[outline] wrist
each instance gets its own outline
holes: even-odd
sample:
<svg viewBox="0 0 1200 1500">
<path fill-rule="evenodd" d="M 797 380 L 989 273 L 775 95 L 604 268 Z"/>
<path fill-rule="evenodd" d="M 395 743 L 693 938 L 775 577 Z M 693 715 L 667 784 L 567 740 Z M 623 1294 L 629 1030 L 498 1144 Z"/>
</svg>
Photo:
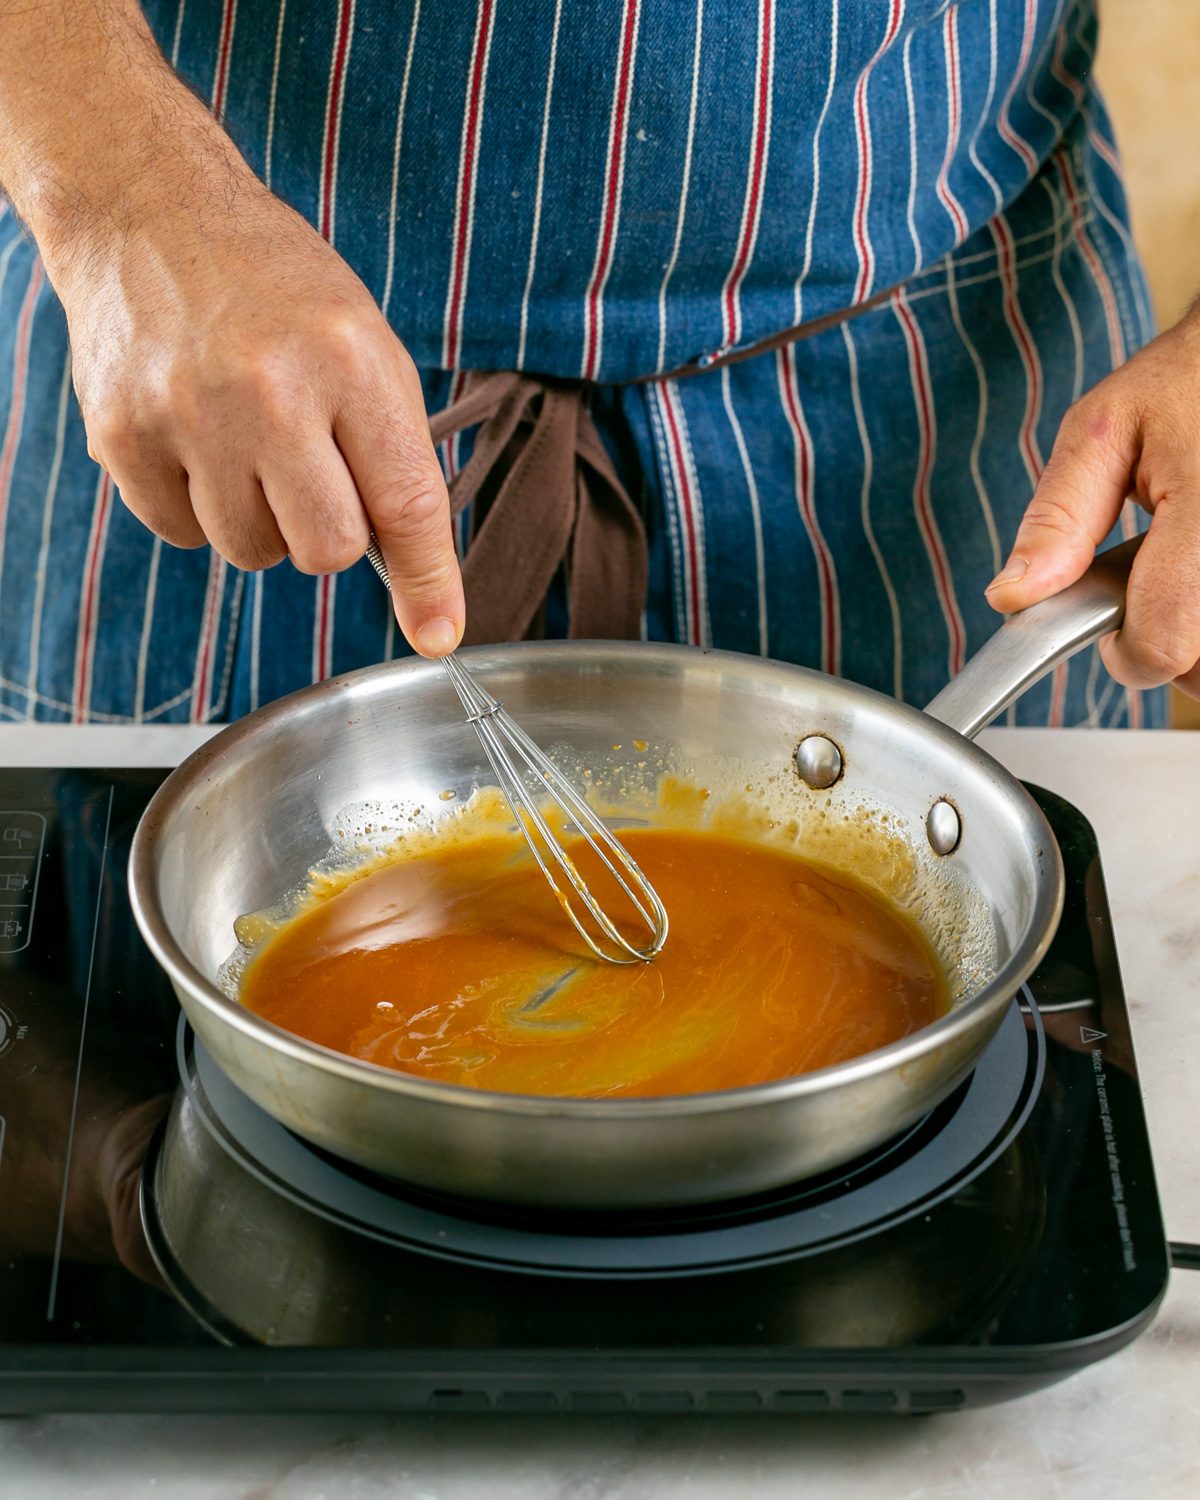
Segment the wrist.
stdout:
<svg viewBox="0 0 1200 1500">
<path fill-rule="evenodd" d="M 207 107 L 170 68 L 149 34 L 135 0 L 95 0 L 82 12 L 82 0 L 66 0 L 63 16 L 78 15 L 80 35 L 73 50 L 65 46 L 58 74 L 45 46 L 27 72 L 18 75 L 0 64 L 0 176 L 16 210 L 33 234 L 55 289 L 90 274 L 98 262 L 120 255 L 127 241 L 190 222 L 203 231 L 204 221 L 265 190 Z M 10 22 L 0 32 L 0 42 L 6 40 Z"/>
<path fill-rule="evenodd" d="M 200 107 L 195 118 L 176 123 L 169 138 L 151 126 L 125 134 L 119 149 L 109 154 L 104 170 L 92 176 L 46 171 L 21 208 L 42 254 L 50 280 L 62 297 L 78 286 L 87 293 L 103 269 L 139 253 L 146 246 L 158 245 L 171 254 L 186 254 L 188 243 L 205 239 L 218 226 L 224 233 L 236 221 L 252 222 L 269 193 L 215 121 Z"/>
</svg>

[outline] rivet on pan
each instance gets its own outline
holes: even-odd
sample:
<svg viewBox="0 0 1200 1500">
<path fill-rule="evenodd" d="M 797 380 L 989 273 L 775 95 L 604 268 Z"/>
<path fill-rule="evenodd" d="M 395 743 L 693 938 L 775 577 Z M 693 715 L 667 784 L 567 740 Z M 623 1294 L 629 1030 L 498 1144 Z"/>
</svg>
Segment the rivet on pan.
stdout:
<svg viewBox="0 0 1200 1500">
<path fill-rule="evenodd" d="M 961 822 L 958 812 L 952 804 L 945 800 L 938 800 L 931 807 L 927 816 L 926 824 L 929 843 L 936 854 L 945 856 L 952 853 L 961 840 Z"/>
<path fill-rule="evenodd" d="M 822 790 L 832 787 L 841 777 L 844 769 L 842 755 L 838 746 L 824 735 L 814 734 L 802 739 L 795 753 L 796 765 L 803 780 L 814 790 Z"/>
</svg>

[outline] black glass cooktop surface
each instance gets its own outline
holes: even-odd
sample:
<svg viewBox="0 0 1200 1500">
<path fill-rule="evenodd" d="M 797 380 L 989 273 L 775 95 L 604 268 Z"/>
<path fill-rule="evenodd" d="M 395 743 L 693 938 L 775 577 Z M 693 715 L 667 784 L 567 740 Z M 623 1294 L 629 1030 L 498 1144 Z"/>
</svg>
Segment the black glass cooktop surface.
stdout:
<svg viewBox="0 0 1200 1500">
<path fill-rule="evenodd" d="M 183 1025 L 174 995 L 135 933 L 124 872 L 134 824 L 163 772 L 0 770 L 0 1413 L 57 1409 L 283 1409 L 933 1411 L 999 1399 L 1044 1385 L 1120 1347 L 1147 1325 L 1166 1287 L 1167 1253 L 1098 853 L 1090 827 L 1069 804 L 1040 791 L 1067 866 L 1067 908 L 1053 947 L 967 1083 L 902 1137 L 829 1175 L 750 1200 L 660 1215 L 534 1215 L 440 1200 L 348 1167 L 285 1131 L 230 1085 Z"/>
</svg>

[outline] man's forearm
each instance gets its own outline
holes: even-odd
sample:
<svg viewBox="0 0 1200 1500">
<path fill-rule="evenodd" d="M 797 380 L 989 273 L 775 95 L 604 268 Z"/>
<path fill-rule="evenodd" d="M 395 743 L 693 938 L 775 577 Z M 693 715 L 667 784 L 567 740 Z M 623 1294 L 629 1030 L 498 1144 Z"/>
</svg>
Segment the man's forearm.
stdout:
<svg viewBox="0 0 1200 1500">
<path fill-rule="evenodd" d="M 180 81 L 161 54 L 135 0 L 0 0 L 0 182 L 41 248 L 53 281 L 93 247 L 123 233 L 130 220 L 174 191 L 186 194 L 195 213 L 198 179 L 214 191 L 250 175 L 234 147 L 200 100 Z"/>
</svg>

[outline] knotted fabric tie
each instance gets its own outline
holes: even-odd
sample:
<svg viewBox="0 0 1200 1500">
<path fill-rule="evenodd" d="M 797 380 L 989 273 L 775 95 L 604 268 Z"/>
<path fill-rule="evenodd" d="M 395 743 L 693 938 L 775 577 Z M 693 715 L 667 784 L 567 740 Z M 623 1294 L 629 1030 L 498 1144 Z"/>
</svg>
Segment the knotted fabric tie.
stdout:
<svg viewBox="0 0 1200 1500">
<path fill-rule="evenodd" d="M 505 372 L 468 374 L 462 397 L 430 419 L 430 430 L 435 445 L 469 427 L 479 427 L 470 461 L 448 486 L 453 515 L 471 505 L 472 540 L 463 567 L 467 607 L 466 644 L 492 643 L 543 634 L 546 594 L 560 566 L 565 565 L 571 637 L 625 640 L 639 637 L 647 580 L 647 542 L 643 520 L 623 486 L 603 446 L 587 405 L 588 383 Z M 735 350 L 724 351 L 633 384 L 697 375 L 796 343 L 877 307 L 896 293 L 894 288 Z"/>
<path fill-rule="evenodd" d="M 572 638 L 630 639 L 638 637 L 647 581 L 647 545 L 644 524 L 608 457 L 584 399 L 587 389 L 582 383 L 532 378 L 513 371 L 470 375 L 460 400 L 431 417 L 430 428 L 435 445 L 466 428 L 479 427 L 471 458 L 449 485 L 452 514 L 471 506 L 472 540 L 462 567 L 467 605 L 466 644 L 492 643 L 542 634 L 546 595 L 557 572 L 564 563 Z"/>
</svg>

